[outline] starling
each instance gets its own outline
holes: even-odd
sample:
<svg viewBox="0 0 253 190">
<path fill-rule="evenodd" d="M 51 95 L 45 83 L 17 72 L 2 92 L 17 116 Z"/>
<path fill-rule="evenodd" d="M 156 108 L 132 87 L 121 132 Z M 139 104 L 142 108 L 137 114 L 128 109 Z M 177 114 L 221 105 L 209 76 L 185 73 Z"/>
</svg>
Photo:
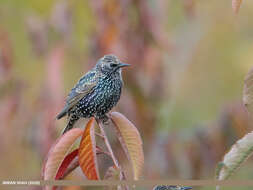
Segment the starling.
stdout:
<svg viewBox="0 0 253 190">
<path fill-rule="evenodd" d="M 155 189 L 152 190 L 189 190 L 193 188 L 191 187 L 183 187 L 171 185 L 159 185 L 153 188 Z"/>
<path fill-rule="evenodd" d="M 87 73 L 80 79 L 76 85 L 70 92 L 66 100 L 66 103 L 62 111 L 57 115 L 57 119 L 60 119 L 68 114 L 68 123 L 63 132 L 63 134 L 72 128 L 75 122 L 80 118 L 87 118 L 94 117 L 98 119 L 103 119 L 107 118 L 106 113 L 108 112 L 116 105 L 120 98 L 122 86 L 123 84 L 121 72 L 121 68 L 130 65 L 121 62 L 116 56 L 112 55 L 106 55 L 98 60 L 97 64 Z"/>
</svg>

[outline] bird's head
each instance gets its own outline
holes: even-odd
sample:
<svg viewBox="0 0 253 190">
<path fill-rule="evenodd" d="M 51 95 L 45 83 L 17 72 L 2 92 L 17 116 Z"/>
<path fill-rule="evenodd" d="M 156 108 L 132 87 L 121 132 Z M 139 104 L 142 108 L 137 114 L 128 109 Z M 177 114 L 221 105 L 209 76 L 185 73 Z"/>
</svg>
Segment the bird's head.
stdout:
<svg viewBox="0 0 253 190">
<path fill-rule="evenodd" d="M 96 66 L 97 69 L 102 73 L 106 75 L 110 75 L 114 73 L 119 73 L 121 72 L 121 68 L 131 65 L 129 64 L 123 63 L 114 55 L 106 55 L 100 59 L 99 60 Z"/>
</svg>

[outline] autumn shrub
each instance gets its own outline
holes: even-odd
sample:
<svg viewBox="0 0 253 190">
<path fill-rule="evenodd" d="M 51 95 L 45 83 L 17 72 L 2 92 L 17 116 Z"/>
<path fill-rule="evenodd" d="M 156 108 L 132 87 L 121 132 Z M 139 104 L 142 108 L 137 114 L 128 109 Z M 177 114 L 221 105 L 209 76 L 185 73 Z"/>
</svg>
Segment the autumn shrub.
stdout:
<svg viewBox="0 0 253 190">
<path fill-rule="evenodd" d="M 84 130 L 79 128 L 75 128 L 69 131 L 57 139 L 54 145 L 52 146 L 44 163 L 42 174 L 42 178 L 45 180 L 57 180 L 66 179 L 64 178 L 79 166 L 87 180 L 92 180 L 108 179 L 121 180 L 132 179 L 137 180 L 140 178 L 144 162 L 144 157 L 141 137 L 136 127 L 123 115 L 117 112 L 113 112 L 109 114 L 109 121 L 105 124 L 98 120 L 91 118 L 86 125 Z M 116 157 L 112 148 L 105 130 L 107 126 L 112 128 L 131 167 L 131 175 L 126 172 Z M 107 167 L 105 174 L 102 176 L 99 169 L 98 158 L 97 156 L 103 154 L 109 156 L 113 164 Z M 97 138 L 102 139 L 104 147 L 99 146 L 97 143 Z M 76 145 L 76 141 L 81 138 L 80 143 Z M 125 189 L 129 189 L 126 185 L 121 187 Z M 52 187 L 45 187 L 46 189 L 50 189 Z"/>
</svg>

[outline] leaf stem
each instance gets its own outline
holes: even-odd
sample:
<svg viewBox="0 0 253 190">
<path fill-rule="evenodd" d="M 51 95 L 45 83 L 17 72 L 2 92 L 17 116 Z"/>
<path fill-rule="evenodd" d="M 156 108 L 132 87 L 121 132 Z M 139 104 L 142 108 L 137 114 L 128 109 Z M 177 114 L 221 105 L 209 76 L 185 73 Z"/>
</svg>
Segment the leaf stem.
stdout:
<svg viewBox="0 0 253 190">
<path fill-rule="evenodd" d="M 95 135 L 97 135 L 97 136 L 102 138 L 103 140 L 105 138 L 104 135 L 103 135 L 99 133 L 96 133 L 95 131 Z"/>
<path fill-rule="evenodd" d="M 105 144 L 110 154 L 114 164 L 116 167 L 117 168 L 120 170 L 120 180 L 124 180 L 126 179 L 125 175 L 120 166 L 118 161 L 115 156 L 113 152 L 110 144 L 104 129 L 104 125 L 103 124 L 100 120 L 96 119 L 97 122 L 101 132 L 101 134 L 104 138 Z M 129 188 L 126 186 L 122 188 L 127 190 Z"/>
<path fill-rule="evenodd" d="M 105 144 L 108 150 L 111 155 L 111 157 L 115 166 L 119 169 L 120 169 L 119 164 L 113 152 L 110 144 L 105 132 L 103 124 L 97 119 L 96 120 L 97 122 L 103 137 L 104 137 Z"/>
<path fill-rule="evenodd" d="M 96 146 L 97 152 L 96 150 L 97 154 L 105 154 L 109 156 L 110 158 L 111 156 L 112 155 L 108 152 L 101 150 L 103 149 L 98 146 Z"/>
</svg>

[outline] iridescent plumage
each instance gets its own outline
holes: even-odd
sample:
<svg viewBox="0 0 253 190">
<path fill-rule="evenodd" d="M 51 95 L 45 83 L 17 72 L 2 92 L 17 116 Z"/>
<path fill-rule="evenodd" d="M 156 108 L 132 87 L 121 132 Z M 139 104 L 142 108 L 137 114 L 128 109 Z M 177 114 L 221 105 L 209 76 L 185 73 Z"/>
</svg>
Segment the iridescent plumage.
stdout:
<svg viewBox="0 0 253 190">
<path fill-rule="evenodd" d="M 69 116 L 69 120 L 67 125 L 63 132 L 64 133 L 73 127 L 74 123 L 81 117 L 86 118 L 93 117 L 93 116 L 99 119 L 102 119 L 106 117 L 105 114 L 108 112 L 116 105 L 120 98 L 123 83 L 121 73 L 121 68 L 129 65 L 127 64 L 121 63 L 117 57 L 113 55 L 106 55 L 99 60 L 94 68 L 87 73 L 80 79 L 76 85 L 70 92 L 66 100 L 66 103 L 62 111 L 57 115 L 57 120 L 67 115 Z"/>
</svg>

